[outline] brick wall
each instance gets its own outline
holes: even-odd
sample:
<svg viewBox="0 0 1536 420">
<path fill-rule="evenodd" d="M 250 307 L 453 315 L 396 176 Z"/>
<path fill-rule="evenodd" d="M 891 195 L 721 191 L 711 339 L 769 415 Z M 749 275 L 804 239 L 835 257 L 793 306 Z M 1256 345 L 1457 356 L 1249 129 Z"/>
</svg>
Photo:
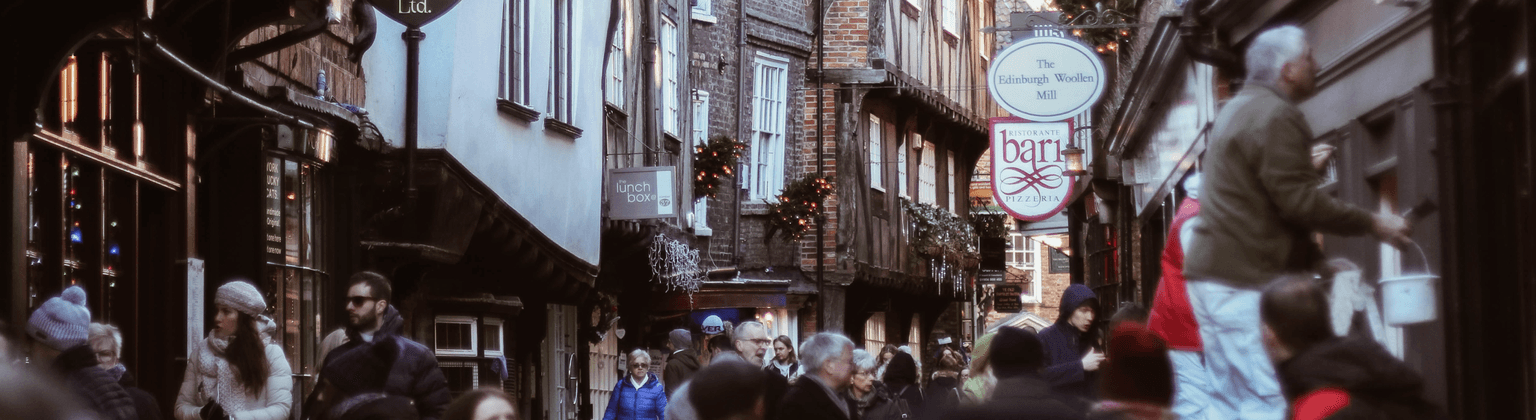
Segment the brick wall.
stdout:
<svg viewBox="0 0 1536 420">
<path fill-rule="evenodd" d="M 754 63 L 759 52 L 789 59 L 787 73 L 788 89 L 785 126 L 784 176 L 787 183 L 807 173 L 804 150 L 812 148 L 799 124 L 805 117 L 806 68 L 812 58 L 814 19 L 813 0 L 784 0 L 769 2 L 746 2 L 744 17 L 738 0 L 714 0 L 711 12 L 714 22 L 690 19 L 689 44 L 689 80 L 693 88 L 710 93 L 709 122 L 695 122 L 709 125 L 706 137 L 723 133 L 751 146 L 753 117 Z M 714 235 L 699 238 L 694 246 L 706 251 L 710 262 L 716 267 L 730 266 L 735 255 L 737 268 L 753 270 L 774 266 L 795 266 L 800 257 L 799 245 L 776 237 L 764 240 L 767 232 L 766 205 L 761 201 L 747 201 L 736 187 L 737 179 L 726 179 L 717 197 L 709 200 L 708 221 Z M 749 149 L 741 162 L 750 165 Z M 744 32 L 745 38 L 739 38 L 739 31 Z"/>
<path fill-rule="evenodd" d="M 826 68 L 868 68 L 870 20 L 870 0 L 832 0 L 826 15 Z"/>
<path fill-rule="evenodd" d="M 313 95 L 318 87 L 319 70 L 325 70 L 327 78 L 328 96 L 336 102 L 359 105 L 365 102 L 364 80 L 360 65 L 347 59 L 351 43 L 356 35 L 356 27 L 351 11 L 352 0 L 341 0 L 337 6 L 342 17 L 341 22 L 328 25 L 326 31 L 317 36 L 244 64 L 240 66 L 262 84 L 270 86 L 288 86 Z M 300 27 L 300 25 L 274 25 L 258 28 L 239 41 L 241 47 L 259 43 Z"/>
</svg>

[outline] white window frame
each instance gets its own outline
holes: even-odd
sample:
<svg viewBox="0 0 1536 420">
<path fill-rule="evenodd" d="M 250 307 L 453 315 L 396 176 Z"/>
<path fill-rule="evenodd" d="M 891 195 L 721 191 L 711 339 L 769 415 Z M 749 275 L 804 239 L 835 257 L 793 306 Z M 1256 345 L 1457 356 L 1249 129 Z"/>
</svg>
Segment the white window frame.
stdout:
<svg viewBox="0 0 1536 420">
<path fill-rule="evenodd" d="M 910 141 L 906 144 L 897 145 L 897 163 L 898 169 L 897 174 L 898 178 L 897 183 L 897 187 L 899 191 L 899 196 L 905 198 L 909 197 L 908 164 L 908 154 L 910 153 L 907 147 Z"/>
<path fill-rule="evenodd" d="M 870 186 L 874 189 L 883 192 L 885 191 L 883 175 L 883 144 L 882 140 L 883 134 L 883 127 L 881 119 L 876 114 L 869 114 L 868 125 L 868 140 L 867 144 L 868 150 L 869 166 L 868 164 Z"/>
<path fill-rule="evenodd" d="M 937 168 L 936 145 L 933 143 L 925 140 L 921 140 L 923 145 L 920 156 L 918 202 L 934 205 L 937 205 Z"/>
<path fill-rule="evenodd" d="M 775 202 L 784 185 L 784 162 L 788 83 L 788 58 L 758 52 L 754 61 L 753 124 L 750 167 L 748 181 L 748 199 Z"/>
<path fill-rule="evenodd" d="M 661 62 L 661 69 L 663 81 L 663 127 L 665 132 L 674 136 L 681 136 L 680 127 L 680 97 L 678 69 L 678 29 L 677 24 L 663 15 L 660 32 Z"/>
<path fill-rule="evenodd" d="M 949 193 L 947 194 L 948 208 L 951 213 L 958 215 L 957 198 L 959 191 L 955 191 L 957 187 L 955 159 L 955 153 L 952 149 L 947 152 L 947 178 L 943 179 Z"/>
<path fill-rule="evenodd" d="M 475 317 L 455 315 L 440 315 L 434 318 L 432 343 L 434 351 L 437 356 L 478 357 L 479 335 Z M 470 349 L 437 349 L 437 325 L 442 324 L 461 324 L 468 325 L 471 333 L 469 341 L 470 345 Z"/>
<path fill-rule="evenodd" d="M 1021 269 L 1029 273 L 1031 279 L 1030 286 L 1021 297 L 1022 301 L 1026 303 L 1040 303 L 1040 295 L 1041 285 L 1044 280 L 1038 240 L 1019 232 L 1010 232 L 1010 247 L 1006 250 L 1008 263 L 1010 266 Z"/>
<path fill-rule="evenodd" d="M 694 144 L 702 146 L 707 144 L 710 124 L 709 114 L 710 100 L 710 92 L 696 89 L 693 93 L 693 114 L 692 121 Z M 699 196 L 694 198 L 693 218 L 691 224 L 696 236 L 712 236 L 712 230 L 708 225 L 708 197 Z"/>
<path fill-rule="evenodd" d="M 605 91 L 605 102 L 623 110 L 625 100 L 625 79 L 627 67 L 625 47 L 628 41 L 627 34 L 627 11 L 621 6 L 620 10 L 616 11 L 619 15 L 617 29 L 609 46 L 605 81 L 608 82 Z"/>
<path fill-rule="evenodd" d="M 529 51 L 529 9 L 528 0 L 503 0 L 503 16 L 499 89 L 498 98 L 524 106 L 532 105 L 529 96 L 529 68 L 527 55 Z"/>
<path fill-rule="evenodd" d="M 506 332 L 504 326 L 504 322 L 498 318 L 490 318 L 486 317 L 482 321 L 484 328 L 489 329 L 494 329 L 498 332 L 501 342 L 498 350 L 492 350 L 487 347 L 484 351 L 485 356 L 490 357 L 496 357 L 505 355 L 506 341 Z M 476 345 L 479 346 L 480 344 L 479 338 L 477 337 Z M 478 329 L 476 333 L 479 334 Z"/>
<path fill-rule="evenodd" d="M 958 2 L 961 0 L 941 0 L 942 26 L 943 30 L 949 35 L 958 37 Z"/>
<path fill-rule="evenodd" d="M 571 0 L 555 0 L 554 13 L 554 45 L 552 53 L 554 58 L 554 70 L 551 75 L 552 99 L 550 118 L 569 124 L 573 123 L 575 74 L 573 66 L 574 47 L 572 7 Z"/>
<path fill-rule="evenodd" d="M 716 24 L 717 20 L 712 11 L 712 0 L 693 0 L 693 5 L 691 8 L 691 16 L 693 20 Z"/>
</svg>

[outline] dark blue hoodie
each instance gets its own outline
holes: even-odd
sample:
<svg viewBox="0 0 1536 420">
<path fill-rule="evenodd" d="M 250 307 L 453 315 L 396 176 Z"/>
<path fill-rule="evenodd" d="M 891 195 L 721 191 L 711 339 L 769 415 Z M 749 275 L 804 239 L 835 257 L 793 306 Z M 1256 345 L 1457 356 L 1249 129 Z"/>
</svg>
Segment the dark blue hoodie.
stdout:
<svg viewBox="0 0 1536 420">
<path fill-rule="evenodd" d="M 1044 347 L 1046 359 L 1043 375 L 1057 393 L 1070 400 L 1069 405 L 1085 408 L 1095 397 L 1093 384 L 1094 372 L 1085 372 L 1081 359 L 1089 350 L 1091 343 L 1086 338 L 1087 334 L 1069 324 L 1069 320 L 1073 312 L 1080 306 L 1086 303 L 1094 308 L 1095 317 L 1100 314 L 1096 296 L 1090 288 L 1081 284 L 1072 284 L 1063 293 L 1059 314 L 1055 324 L 1041 331 L 1039 337 Z"/>
</svg>

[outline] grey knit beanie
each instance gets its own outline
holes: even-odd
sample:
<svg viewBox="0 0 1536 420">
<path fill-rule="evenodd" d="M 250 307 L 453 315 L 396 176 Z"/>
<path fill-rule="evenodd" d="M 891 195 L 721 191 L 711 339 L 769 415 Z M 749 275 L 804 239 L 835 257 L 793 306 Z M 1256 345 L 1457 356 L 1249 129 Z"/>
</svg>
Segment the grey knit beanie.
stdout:
<svg viewBox="0 0 1536 420">
<path fill-rule="evenodd" d="M 260 291 L 253 285 L 245 281 L 235 280 L 225 284 L 218 289 L 216 296 L 215 303 L 224 305 L 243 313 L 254 317 L 266 311 L 266 305 Z"/>
<path fill-rule="evenodd" d="M 86 342 L 89 336 L 90 312 L 86 306 L 86 293 L 80 286 L 70 286 L 60 296 L 51 298 L 44 302 L 30 317 L 26 329 L 29 336 L 55 350 L 63 351 Z"/>
</svg>

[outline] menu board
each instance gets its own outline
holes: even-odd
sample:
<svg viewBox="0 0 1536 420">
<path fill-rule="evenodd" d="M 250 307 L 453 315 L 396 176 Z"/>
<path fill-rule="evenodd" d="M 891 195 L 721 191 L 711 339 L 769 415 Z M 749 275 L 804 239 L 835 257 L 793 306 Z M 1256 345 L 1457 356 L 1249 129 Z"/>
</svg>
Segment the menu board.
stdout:
<svg viewBox="0 0 1536 420">
<path fill-rule="evenodd" d="M 1055 248 L 1051 248 L 1049 254 L 1049 272 L 1053 274 L 1067 273 L 1070 272 L 1070 256 Z"/>
<path fill-rule="evenodd" d="M 264 211 L 267 261 L 274 263 L 282 263 L 284 254 L 284 238 L 282 226 L 282 159 L 270 156 L 265 164 L 265 207 Z"/>
</svg>

